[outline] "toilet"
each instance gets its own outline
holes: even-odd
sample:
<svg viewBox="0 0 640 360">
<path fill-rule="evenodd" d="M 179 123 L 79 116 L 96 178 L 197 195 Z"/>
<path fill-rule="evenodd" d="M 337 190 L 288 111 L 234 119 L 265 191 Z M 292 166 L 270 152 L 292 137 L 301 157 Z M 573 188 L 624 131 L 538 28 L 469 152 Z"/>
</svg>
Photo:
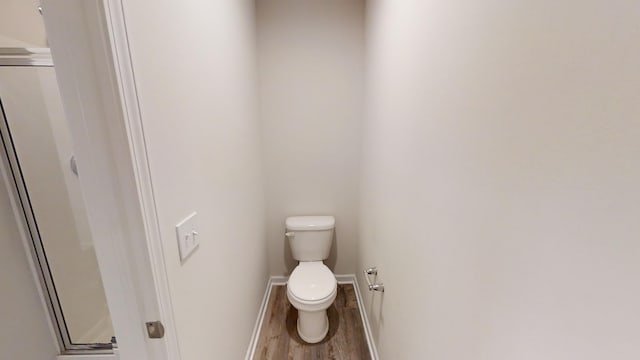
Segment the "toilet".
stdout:
<svg viewBox="0 0 640 360">
<path fill-rule="evenodd" d="M 337 292 L 337 282 L 333 273 L 323 262 L 329 255 L 334 234 L 335 220 L 333 216 L 295 216 L 286 218 L 286 236 L 289 240 L 293 258 L 300 262 L 287 280 L 287 296 L 290 302 L 298 311 L 297 330 L 301 339 L 308 343 L 316 343 L 322 341 L 328 333 L 329 325 L 327 310 L 335 300 Z"/>
</svg>

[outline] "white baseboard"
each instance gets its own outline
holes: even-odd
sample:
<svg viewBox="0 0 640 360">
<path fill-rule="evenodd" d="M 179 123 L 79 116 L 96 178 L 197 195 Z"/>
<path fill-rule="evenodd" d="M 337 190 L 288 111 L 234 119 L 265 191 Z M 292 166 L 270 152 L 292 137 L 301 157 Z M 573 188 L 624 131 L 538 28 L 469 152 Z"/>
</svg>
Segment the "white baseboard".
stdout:
<svg viewBox="0 0 640 360">
<path fill-rule="evenodd" d="M 336 274 L 335 276 L 338 283 L 339 284 L 354 284 L 354 278 L 355 278 L 353 274 Z"/>
<path fill-rule="evenodd" d="M 270 279 L 272 285 L 276 286 L 281 285 L 286 285 L 286 284 L 288 280 L 288 276 L 272 276 Z"/>
<path fill-rule="evenodd" d="M 375 344 L 372 333 L 369 320 L 364 306 L 363 299 L 362 295 L 360 291 L 360 287 L 358 283 L 357 276 L 351 275 L 353 286 L 354 286 L 359 309 L 363 323 L 364 330 L 371 356 L 372 360 L 378 360 L 379 356 Z"/>
<path fill-rule="evenodd" d="M 284 276 L 273 276 L 269 278 L 257 319 L 246 355 L 244 360 L 252 360 L 255 354 L 256 349 L 267 308 L 269 299 L 273 286 L 279 286 L 286 285 L 288 277 Z M 365 311 L 361 293 L 358 285 L 356 276 L 353 274 L 336 274 L 336 279 L 339 284 L 353 284 L 355 291 L 358 305 L 360 312 L 366 339 L 372 360 L 377 360 L 379 359 L 373 338 L 367 315 Z"/>
<path fill-rule="evenodd" d="M 272 288 L 277 277 L 270 277 L 267 282 L 266 288 L 263 297 L 259 310 L 257 318 L 250 341 L 250 344 L 245 357 L 246 360 L 251 360 L 254 356 L 262 325 L 268 304 L 268 302 L 271 292 Z M 286 284 L 286 277 L 285 282 Z"/>
</svg>

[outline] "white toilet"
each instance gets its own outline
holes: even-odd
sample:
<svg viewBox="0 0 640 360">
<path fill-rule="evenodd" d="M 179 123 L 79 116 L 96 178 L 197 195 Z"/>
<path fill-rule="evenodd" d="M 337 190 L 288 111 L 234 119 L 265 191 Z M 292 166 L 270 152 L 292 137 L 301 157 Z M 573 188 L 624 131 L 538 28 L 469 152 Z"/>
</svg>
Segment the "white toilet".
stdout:
<svg viewBox="0 0 640 360">
<path fill-rule="evenodd" d="M 327 310 L 336 298 L 337 288 L 337 282 L 335 276 L 323 262 L 329 255 L 333 238 L 335 220 L 333 216 L 298 216 L 286 218 L 287 237 L 291 247 L 293 258 L 300 262 L 291 274 L 287 283 L 287 296 L 290 302 L 298 311 L 297 330 L 300 337 L 307 343 L 316 343 L 322 341 L 328 332 L 329 326 Z"/>
</svg>

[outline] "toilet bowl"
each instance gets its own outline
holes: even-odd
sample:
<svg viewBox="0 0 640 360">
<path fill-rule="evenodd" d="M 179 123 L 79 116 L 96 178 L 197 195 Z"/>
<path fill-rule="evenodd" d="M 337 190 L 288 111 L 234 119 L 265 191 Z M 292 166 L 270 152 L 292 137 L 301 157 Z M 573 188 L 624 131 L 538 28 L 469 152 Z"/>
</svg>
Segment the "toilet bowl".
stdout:
<svg viewBox="0 0 640 360">
<path fill-rule="evenodd" d="M 287 297 L 292 306 L 298 310 L 297 331 L 301 339 L 308 343 L 316 343 L 322 341 L 329 331 L 329 325 L 327 310 L 334 302 L 337 292 L 337 282 L 333 272 L 322 262 L 329 256 L 335 223 L 335 219 L 331 216 L 298 216 L 286 218 L 287 237 L 291 247 L 293 258 L 300 262 L 291 274 L 287 282 Z"/>
<path fill-rule="evenodd" d="M 331 271 L 320 261 L 312 262 L 301 262 L 292 273 L 287 283 L 287 296 L 290 302 L 298 311 L 297 330 L 301 339 L 308 343 L 316 343 L 322 341 L 328 333 L 329 325 L 327 310 L 333 303 L 336 297 L 337 291 L 337 282 L 335 277 Z"/>
</svg>

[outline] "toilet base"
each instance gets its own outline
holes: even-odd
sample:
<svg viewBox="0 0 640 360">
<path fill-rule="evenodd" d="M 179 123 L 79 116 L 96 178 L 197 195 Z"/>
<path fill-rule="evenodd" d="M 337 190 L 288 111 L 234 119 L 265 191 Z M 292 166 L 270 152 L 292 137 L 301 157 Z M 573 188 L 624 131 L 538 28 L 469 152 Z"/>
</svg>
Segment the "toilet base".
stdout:
<svg viewBox="0 0 640 360">
<path fill-rule="evenodd" d="M 321 342 L 326 336 L 329 329 L 329 322 L 326 310 L 312 312 L 304 311 L 298 311 L 297 328 L 298 334 L 303 341 L 311 344 Z"/>
</svg>

